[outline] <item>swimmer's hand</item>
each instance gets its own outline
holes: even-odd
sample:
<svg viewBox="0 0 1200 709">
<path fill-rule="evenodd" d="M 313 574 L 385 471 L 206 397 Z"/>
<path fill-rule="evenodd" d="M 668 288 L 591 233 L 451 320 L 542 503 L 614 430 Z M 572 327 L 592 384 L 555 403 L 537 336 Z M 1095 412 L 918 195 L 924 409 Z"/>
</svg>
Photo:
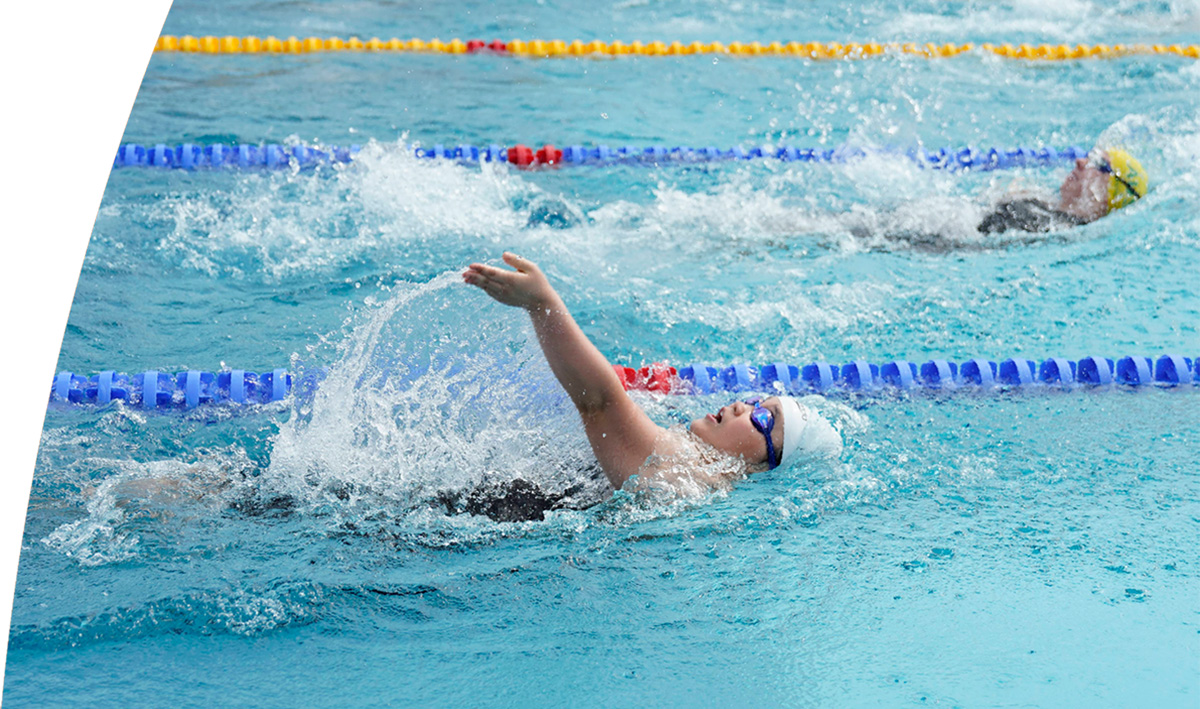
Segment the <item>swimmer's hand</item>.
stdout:
<svg viewBox="0 0 1200 709">
<path fill-rule="evenodd" d="M 474 262 L 462 273 L 463 281 L 481 289 L 498 302 L 528 310 L 544 309 L 552 305 L 557 299 L 557 295 L 545 276 L 536 264 L 506 251 L 502 259 L 516 270 L 512 271 Z"/>
</svg>

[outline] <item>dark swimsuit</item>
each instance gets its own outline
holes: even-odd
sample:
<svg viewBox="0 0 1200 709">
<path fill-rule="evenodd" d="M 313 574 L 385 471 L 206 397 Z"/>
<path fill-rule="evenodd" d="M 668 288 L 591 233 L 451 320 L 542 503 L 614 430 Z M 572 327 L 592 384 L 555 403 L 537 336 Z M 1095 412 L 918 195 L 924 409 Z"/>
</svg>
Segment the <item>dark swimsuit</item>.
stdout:
<svg viewBox="0 0 1200 709">
<path fill-rule="evenodd" d="M 1034 233 L 1043 233 L 1085 224 L 1084 220 L 1053 208 L 1042 200 L 1027 198 L 1003 202 L 977 226 L 977 230 L 984 234 L 998 233 L 1010 230 L 1017 230 Z"/>
<path fill-rule="evenodd" d="M 608 481 L 599 465 L 591 465 L 579 475 L 586 480 L 559 491 L 548 490 L 536 483 L 520 478 L 498 481 L 485 481 L 466 491 L 443 491 L 438 494 L 438 501 L 449 514 L 467 514 L 485 516 L 497 522 L 542 521 L 548 511 L 565 509 L 582 510 L 593 506 L 604 500 L 603 491 L 608 491 Z"/>
<path fill-rule="evenodd" d="M 554 510 L 584 510 L 601 503 L 613 494 L 607 477 L 596 462 L 579 469 L 574 469 L 570 478 L 573 482 L 563 489 L 550 483 L 542 484 L 521 478 L 484 480 L 467 489 L 437 491 L 433 501 L 449 515 L 466 514 L 485 516 L 497 522 L 544 521 L 546 512 Z M 252 487 L 230 501 L 233 509 L 251 516 L 288 517 L 296 510 L 297 502 L 294 497 Z M 331 483 L 326 488 L 339 500 L 349 500 L 353 492 L 353 486 L 345 483 Z M 252 465 L 228 471 L 232 480 L 235 475 L 242 481 L 257 476 L 262 469 Z"/>
</svg>

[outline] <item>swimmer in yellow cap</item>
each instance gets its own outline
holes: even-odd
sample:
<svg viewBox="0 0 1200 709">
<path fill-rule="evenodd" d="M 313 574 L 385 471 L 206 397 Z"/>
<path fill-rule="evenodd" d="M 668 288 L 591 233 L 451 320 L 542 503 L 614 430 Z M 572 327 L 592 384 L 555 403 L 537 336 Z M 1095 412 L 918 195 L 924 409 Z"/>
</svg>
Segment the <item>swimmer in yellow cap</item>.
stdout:
<svg viewBox="0 0 1200 709">
<path fill-rule="evenodd" d="M 1148 176 L 1142 165 L 1126 151 L 1114 148 L 1093 150 L 1087 158 L 1076 159 L 1074 168 L 1061 185 L 1058 204 L 1053 206 L 1045 200 L 1032 197 L 1021 197 L 1001 202 L 977 227 L 981 233 L 992 233 L 1015 229 L 1030 232 L 1046 232 L 1092 222 L 1115 210 L 1128 206 L 1145 195 L 1149 185 Z"/>
</svg>

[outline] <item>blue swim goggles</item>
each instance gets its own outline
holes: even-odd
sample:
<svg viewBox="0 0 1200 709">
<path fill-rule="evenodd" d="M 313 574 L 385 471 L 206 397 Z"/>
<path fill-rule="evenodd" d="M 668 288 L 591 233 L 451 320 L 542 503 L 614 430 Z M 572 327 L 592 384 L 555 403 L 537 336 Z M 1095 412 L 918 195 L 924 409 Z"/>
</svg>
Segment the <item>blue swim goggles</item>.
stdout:
<svg viewBox="0 0 1200 709">
<path fill-rule="evenodd" d="M 778 466 L 779 462 L 777 458 L 771 434 L 775 424 L 774 416 L 771 411 L 761 405 L 762 398 L 755 396 L 743 402 L 754 407 L 751 416 L 752 425 L 763 435 L 767 448 L 769 469 L 773 469 Z"/>
</svg>

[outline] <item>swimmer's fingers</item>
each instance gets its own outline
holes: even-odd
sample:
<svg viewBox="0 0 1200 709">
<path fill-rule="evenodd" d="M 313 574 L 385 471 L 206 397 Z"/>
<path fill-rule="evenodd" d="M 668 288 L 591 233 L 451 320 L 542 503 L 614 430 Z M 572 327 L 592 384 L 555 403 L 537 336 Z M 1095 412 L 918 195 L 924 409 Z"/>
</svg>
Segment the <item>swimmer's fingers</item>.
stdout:
<svg viewBox="0 0 1200 709">
<path fill-rule="evenodd" d="M 541 306 L 549 299 L 554 298 L 554 292 L 543 273 L 534 263 L 510 253 L 506 252 L 503 260 L 518 270 L 514 271 L 478 263 L 473 263 L 462 273 L 464 281 L 482 289 L 499 302 L 528 309 Z"/>
<path fill-rule="evenodd" d="M 471 264 L 463 274 L 464 281 L 483 290 L 491 297 L 501 303 L 512 306 L 529 307 L 530 296 L 527 289 L 522 287 L 529 277 L 524 274 L 500 269 L 482 264 Z"/>
<path fill-rule="evenodd" d="M 537 265 L 530 261 L 510 252 L 504 252 L 502 256 L 503 260 L 518 271 L 522 273 L 534 274 L 541 276 L 542 274 Z"/>
<path fill-rule="evenodd" d="M 516 272 L 481 263 L 471 263 L 466 272 L 472 272 L 480 274 L 486 277 L 493 278 L 508 276 L 517 276 Z"/>
<path fill-rule="evenodd" d="M 483 264 L 471 264 L 463 275 L 464 280 L 473 285 L 484 287 L 488 285 L 497 286 L 511 286 L 523 275 Z"/>
<path fill-rule="evenodd" d="M 464 281 L 469 284 L 480 288 L 489 292 L 499 287 L 500 283 L 496 278 L 494 278 L 478 264 L 472 264 L 462 275 Z"/>
</svg>

